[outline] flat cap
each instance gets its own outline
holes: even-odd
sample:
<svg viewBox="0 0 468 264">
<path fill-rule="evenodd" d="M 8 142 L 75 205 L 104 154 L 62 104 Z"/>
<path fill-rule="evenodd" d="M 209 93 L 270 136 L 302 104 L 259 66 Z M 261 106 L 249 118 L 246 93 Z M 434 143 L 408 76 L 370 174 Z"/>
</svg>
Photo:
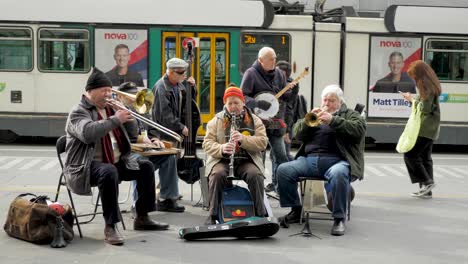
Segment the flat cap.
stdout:
<svg viewBox="0 0 468 264">
<path fill-rule="evenodd" d="M 137 93 L 138 91 L 137 85 L 133 82 L 125 82 L 121 84 L 118 89 L 120 91 L 133 94 Z"/>
<path fill-rule="evenodd" d="M 171 58 L 173 59 L 168 60 L 166 64 L 166 66 L 168 69 L 179 68 L 186 68 L 188 67 L 188 63 L 181 59 L 177 58 Z"/>
</svg>

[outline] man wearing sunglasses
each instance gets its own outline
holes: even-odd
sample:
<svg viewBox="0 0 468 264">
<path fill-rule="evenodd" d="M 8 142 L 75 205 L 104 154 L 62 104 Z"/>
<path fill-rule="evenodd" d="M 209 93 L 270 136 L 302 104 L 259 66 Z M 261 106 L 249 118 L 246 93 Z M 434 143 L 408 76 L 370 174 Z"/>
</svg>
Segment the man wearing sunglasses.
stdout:
<svg viewBox="0 0 468 264">
<path fill-rule="evenodd" d="M 152 109 L 152 117 L 154 121 L 167 128 L 181 135 L 188 136 L 189 132 L 188 128 L 181 122 L 183 102 L 184 102 L 186 93 L 184 81 L 187 81 L 193 89 L 192 92 L 192 96 L 196 97 L 195 80 L 193 77 L 186 78 L 186 74 L 188 63 L 181 59 L 177 58 L 173 58 L 167 61 L 166 66 L 167 70 L 163 77 L 154 85 L 153 90 L 155 97 L 154 103 Z M 163 134 L 161 134 L 156 130 L 150 130 L 149 133 L 152 136 L 158 136 L 164 140 L 173 141 L 173 139 Z"/>
</svg>

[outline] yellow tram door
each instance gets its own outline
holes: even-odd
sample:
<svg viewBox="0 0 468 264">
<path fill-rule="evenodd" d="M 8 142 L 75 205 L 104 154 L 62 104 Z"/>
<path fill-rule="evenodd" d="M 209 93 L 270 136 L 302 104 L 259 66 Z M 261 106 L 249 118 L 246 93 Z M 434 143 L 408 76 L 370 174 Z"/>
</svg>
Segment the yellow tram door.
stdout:
<svg viewBox="0 0 468 264">
<path fill-rule="evenodd" d="M 198 131 L 198 136 L 204 136 L 207 122 L 213 118 L 216 113 L 222 110 L 223 106 L 223 96 L 225 88 L 228 84 L 229 78 L 229 55 L 229 34 L 225 33 L 187 32 L 163 32 L 163 42 L 162 71 L 166 72 L 166 62 L 170 59 L 175 57 L 187 59 L 187 52 L 182 46 L 183 40 L 188 37 L 194 37 L 199 39 L 197 46 L 193 52 L 194 60 L 192 66 L 192 75 L 195 79 L 197 84 L 197 104 L 200 108 L 202 125 Z"/>
</svg>

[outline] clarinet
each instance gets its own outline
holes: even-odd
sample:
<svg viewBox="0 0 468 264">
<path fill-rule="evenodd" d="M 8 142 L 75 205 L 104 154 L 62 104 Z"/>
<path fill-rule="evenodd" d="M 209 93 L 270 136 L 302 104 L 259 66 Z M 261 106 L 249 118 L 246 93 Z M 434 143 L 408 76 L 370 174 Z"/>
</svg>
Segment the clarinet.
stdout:
<svg viewBox="0 0 468 264">
<path fill-rule="evenodd" d="M 227 177 L 228 179 L 232 179 L 235 178 L 234 173 L 234 161 L 235 147 L 230 157 L 229 170 L 229 174 Z M 232 115 L 231 113 L 231 125 L 230 134 L 232 134 L 232 132 L 236 130 L 236 116 L 234 112 Z M 231 142 L 231 139 L 230 140 Z"/>
</svg>

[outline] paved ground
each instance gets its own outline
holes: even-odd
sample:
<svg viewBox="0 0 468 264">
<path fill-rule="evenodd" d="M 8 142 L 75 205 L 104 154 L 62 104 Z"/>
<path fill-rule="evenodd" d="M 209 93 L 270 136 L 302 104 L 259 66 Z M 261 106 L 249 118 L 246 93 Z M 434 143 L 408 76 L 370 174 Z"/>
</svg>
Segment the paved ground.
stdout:
<svg viewBox="0 0 468 264">
<path fill-rule="evenodd" d="M 434 200 L 412 199 L 408 194 L 416 189 L 409 182 L 401 156 L 392 152 L 370 152 L 366 154 L 366 180 L 354 184 L 357 194 L 352 206 L 351 221 L 347 223 L 347 234 L 342 237 L 330 236 L 331 221 L 310 220 L 312 232 L 319 237 L 308 238 L 290 235 L 300 232 L 303 226 L 295 224 L 288 229 L 281 229 L 273 238 L 244 240 L 228 239 L 211 241 L 188 242 L 178 238 L 178 228 L 204 223 L 207 213 L 199 207 L 194 207 L 201 197 L 198 183 L 193 186 L 193 202 L 190 198 L 190 185 L 180 183 L 181 193 L 185 196 L 181 202 L 186 206 L 186 212 L 181 214 L 158 212 L 151 214 L 154 219 L 171 223 L 171 230 L 160 232 L 143 232 L 133 231 L 130 213 L 123 214 L 128 229 L 122 233 L 126 236 L 126 245 L 119 247 L 103 244 L 103 219 L 99 216 L 91 223 L 83 226 L 84 239 L 77 238 L 65 249 L 53 249 L 46 245 L 35 245 L 8 237 L 5 232 L 0 232 L 0 263 L 205 263 L 332 263 L 467 263 L 468 232 L 466 226 L 468 219 L 468 170 L 466 154 L 436 154 L 434 159 L 437 187 L 434 191 Z M 21 192 L 54 195 L 59 172 L 53 146 L 0 145 L 0 219 L 5 219 L 9 204 Z M 92 209 L 90 197 L 76 196 L 81 213 Z M 269 199 L 276 217 L 286 213 L 287 209 L 280 208 L 277 200 Z M 129 186 L 124 182 L 121 187 L 121 198 L 126 198 Z M 62 191 L 60 200 L 67 203 L 66 194 Z M 121 207 L 127 210 L 130 206 L 129 200 Z"/>
</svg>

